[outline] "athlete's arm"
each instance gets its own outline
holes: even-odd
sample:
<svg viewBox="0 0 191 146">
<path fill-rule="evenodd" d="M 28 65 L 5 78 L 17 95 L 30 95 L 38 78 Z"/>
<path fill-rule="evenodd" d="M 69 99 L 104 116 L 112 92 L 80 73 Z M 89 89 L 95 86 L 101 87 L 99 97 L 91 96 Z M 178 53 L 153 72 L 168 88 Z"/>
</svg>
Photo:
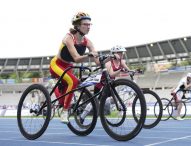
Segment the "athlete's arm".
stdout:
<svg viewBox="0 0 191 146">
<path fill-rule="evenodd" d="M 119 74 L 121 70 L 122 69 L 116 70 L 118 71 L 113 71 L 113 69 L 111 65 L 111 62 L 110 61 L 105 64 L 105 65 L 107 69 L 107 70 L 109 73 L 111 77 L 116 77 L 118 74 L 119 76 Z"/>
<path fill-rule="evenodd" d="M 95 56 L 98 56 L 98 53 L 97 53 L 95 48 L 94 47 L 93 43 L 88 39 L 87 40 L 87 48 L 88 48 L 90 53 L 94 56 L 94 60 L 97 65 L 100 65 L 99 59 Z"/>
<path fill-rule="evenodd" d="M 121 60 L 121 63 L 122 67 L 128 71 L 130 71 L 129 67 L 126 65 L 125 60 Z"/>
</svg>

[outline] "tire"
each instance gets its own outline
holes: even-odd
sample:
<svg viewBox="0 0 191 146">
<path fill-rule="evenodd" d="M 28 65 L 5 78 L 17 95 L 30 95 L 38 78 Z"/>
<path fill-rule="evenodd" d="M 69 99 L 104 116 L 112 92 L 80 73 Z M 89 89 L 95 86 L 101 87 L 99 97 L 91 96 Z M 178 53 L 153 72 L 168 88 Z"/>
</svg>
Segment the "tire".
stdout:
<svg viewBox="0 0 191 146">
<path fill-rule="evenodd" d="M 162 103 L 159 96 L 153 91 L 149 90 L 143 90 L 143 93 L 146 101 L 147 109 L 146 109 L 147 111 L 147 115 L 144 123 L 143 128 L 148 129 L 154 128 L 160 121 L 161 119 L 163 110 L 162 109 Z M 136 122 L 138 121 L 139 117 L 139 113 L 137 114 L 134 109 L 133 112 L 133 117 L 134 117 Z M 133 104 L 136 104 L 138 98 L 137 98 L 133 101 L 136 102 Z"/>
<path fill-rule="evenodd" d="M 151 116 L 152 116 L 150 120 L 151 121 L 147 121 L 147 116 L 145 121 L 145 122 L 143 126 L 143 128 L 150 129 L 150 128 L 154 128 L 161 120 L 163 113 L 163 106 L 159 96 L 153 91 L 151 90 L 144 90 L 143 92 L 144 94 L 147 106 L 147 115 L 148 117 L 149 115 L 150 110 L 149 112 L 148 110 L 152 109 L 151 110 Z M 150 98 L 150 103 L 149 100 L 147 103 L 147 95 L 150 95 L 151 99 Z M 152 110 L 153 106 L 154 108 L 154 110 Z M 153 101 L 151 101 L 152 100 L 153 98 Z"/>
<path fill-rule="evenodd" d="M 50 120 L 51 114 L 51 105 L 50 96 L 46 88 L 43 86 L 39 84 L 34 84 L 30 86 L 23 92 L 18 105 L 17 114 L 17 118 L 18 126 L 20 131 L 24 137 L 30 140 L 33 140 L 38 138 L 44 133 L 48 126 Z M 41 107 L 45 102 L 47 106 L 45 107 L 40 111 Z M 45 108 L 46 110 L 45 114 L 44 115 L 42 110 Z M 36 131 L 32 131 L 33 126 L 33 124 Z M 35 124 L 40 124 L 40 126 L 39 127 Z M 29 129 L 30 129 L 30 131 L 26 131 Z M 33 105 L 37 105 L 36 107 Z M 26 123 L 26 128 L 25 126 Z"/>
<path fill-rule="evenodd" d="M 76 99 L 72 105 L 70 109 L 71 113 L 69 114 L 71 115 L 69 119 L 70 122 L 68 124 L 69 129 L 75 134 L 79 136 L 86 136 L 90 134 L 94 129 L 96 125 L 97 121 L 97 116 L 98 116 L 97 112 L 97 108 L 96 103 L 94 99 L 92 99 L 87 103 L 86 104 L 81 106 L 80 108 L 79 106 L 75 112 L 72 112 L 77 103 L 79 96 L 81 95 L 82 97 L 80 101 L 80 104 L 85 101 L 91 98 L 92 96 L 90 92 L 86 89 L 84 89 L 83 93 L 81 90 L 80 92 L 78 91 L 74 92 L 75 95 L 74 99 Z M 80 117 L 82 114 L 86 109 L 87 105 L 88 105 L 92 107 L 90 112 L 87 112 L 88 115 L 85 118 L 85 119 L 83 123 L 82 122 L 81 124 Z"/>
<path fill-rule="evenodd" d="M 181 114 L 180 112 L 180 117 L 183 118 L 186 116 L 187 110 L 186 103 L 182 101 L 181 100 L 182 105 Z M 175 106 L 174 108 L 173 106 L 173 110 L 171 116 L 174 120 L 178 120 L 176 118 L 176 114 L 178 114 L 174 111 L 177 111 Z"/>
<path fill-rule="evenodd" d="M 173 107 L 171 101 L 169 99 L 165 98 L 161 98 L 161 100 L 163 107 L 163 115 L 161 119 L 161 121 L 167 121 L 171 116 L 173 111 Z"/>
<path fill-rule="evenodd" d="M 140 88 L 133 82 L 127 79 L 116 79 L 112 84 L 110 88 L 115 89 L 114 94 L 110 94 L 112 95 L 112 97 L 108 97 L 108 90 L 107 86 L 102 93 L 103 93 L 100 103 L 100 117 L 103 127 L 109 136 L 118 141 L 126 141 L 131 139 L 138 135 L 139 131 L 140 132 L 145 121 L 146 113 L 146 105 L 145 101 L 144 96 Z M 133 100 L 137 97 L 140 102 L 140 107 L 141 113 L 139 121 L 136 123 L 132 115 L 132 110 Z M 110 98 L 111 104 L 111 110 L 110 115 L 105 115 L 104 108 L 108 99 L 109 98 Z M 116 103 L 113 96 L 115 94 L 115 90 L 117 92 L 120 98 L 120 100 L 117 97 L 117 103 L 119 107 L 119 109 L 118 110 L 116 105 L 115 107 Z M 125 133 L 119 130 L 127 130 L 126 133 Z M 122 103 L 122 105 L 120 102 L 121 99 Z M 129 127 L 127 126 L 132 125 Z"/>
</svg>

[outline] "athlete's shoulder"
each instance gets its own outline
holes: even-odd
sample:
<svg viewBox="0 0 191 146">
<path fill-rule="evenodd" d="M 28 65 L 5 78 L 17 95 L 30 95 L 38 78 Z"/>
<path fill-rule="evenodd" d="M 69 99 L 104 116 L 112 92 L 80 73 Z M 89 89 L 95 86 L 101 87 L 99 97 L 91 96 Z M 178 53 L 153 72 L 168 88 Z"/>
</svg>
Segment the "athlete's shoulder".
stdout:
<svg viewBox="0 0 191 146">
<path fill-rule="evenodd" d="M 65 36 L 66 39 L 70 39 L 74 40 L 75 38 L 73 34 L 69 33 L 68 32 Z"/>
<path fill-rule="evenodd" d="M 62 42 L 65 44 L 71 42 L 75 42 L 75 39 L 73 34 L 69 33 L 67 33 L 64 37 Z"/>
</svg>

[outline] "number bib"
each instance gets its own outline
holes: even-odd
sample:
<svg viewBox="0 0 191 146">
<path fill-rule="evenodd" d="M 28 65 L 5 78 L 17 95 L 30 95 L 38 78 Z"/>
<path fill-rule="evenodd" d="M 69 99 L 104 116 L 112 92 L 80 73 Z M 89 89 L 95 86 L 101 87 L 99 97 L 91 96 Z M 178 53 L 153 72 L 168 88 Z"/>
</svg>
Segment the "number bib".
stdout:
<svg viewBox="0 0 191 146">
<path fill-rule="evenodd" d="M 100 74 L 94 74 L 89 76 L 85 81 L 80 84 L 80 86 L 89 86 L 94 85 L 100 82 L 101 80 L 102 74 L 98 73 Z"/>
</svg>

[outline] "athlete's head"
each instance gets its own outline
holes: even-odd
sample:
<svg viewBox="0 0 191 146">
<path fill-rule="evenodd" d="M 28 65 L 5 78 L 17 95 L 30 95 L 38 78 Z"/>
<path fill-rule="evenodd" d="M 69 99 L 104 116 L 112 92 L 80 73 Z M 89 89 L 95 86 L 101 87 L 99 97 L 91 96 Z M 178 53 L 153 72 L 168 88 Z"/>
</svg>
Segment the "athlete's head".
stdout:
<svg viewBox="0 0 191 146">
<path fill-rule="evenodd" d="M 117 53 L 120 57 L 121 59 L 123 56 L 124 52 L 126 52 L 126 49 L 124 47 L 117 45 L 113 47 L 110 49 L 110 51 L 112 54 L 116 54 Z"/>
<path fill-rule="evenodd" d="M 82 35 L 84 35 L 88 34 L 89 30 L 90 30 L 91 22 L 91 16 L 90 18 L 89 14 L 82 12 L 78 12 L 72 19 L 72 24 L 74 27 L 74 29 Z"/>
</svg>

